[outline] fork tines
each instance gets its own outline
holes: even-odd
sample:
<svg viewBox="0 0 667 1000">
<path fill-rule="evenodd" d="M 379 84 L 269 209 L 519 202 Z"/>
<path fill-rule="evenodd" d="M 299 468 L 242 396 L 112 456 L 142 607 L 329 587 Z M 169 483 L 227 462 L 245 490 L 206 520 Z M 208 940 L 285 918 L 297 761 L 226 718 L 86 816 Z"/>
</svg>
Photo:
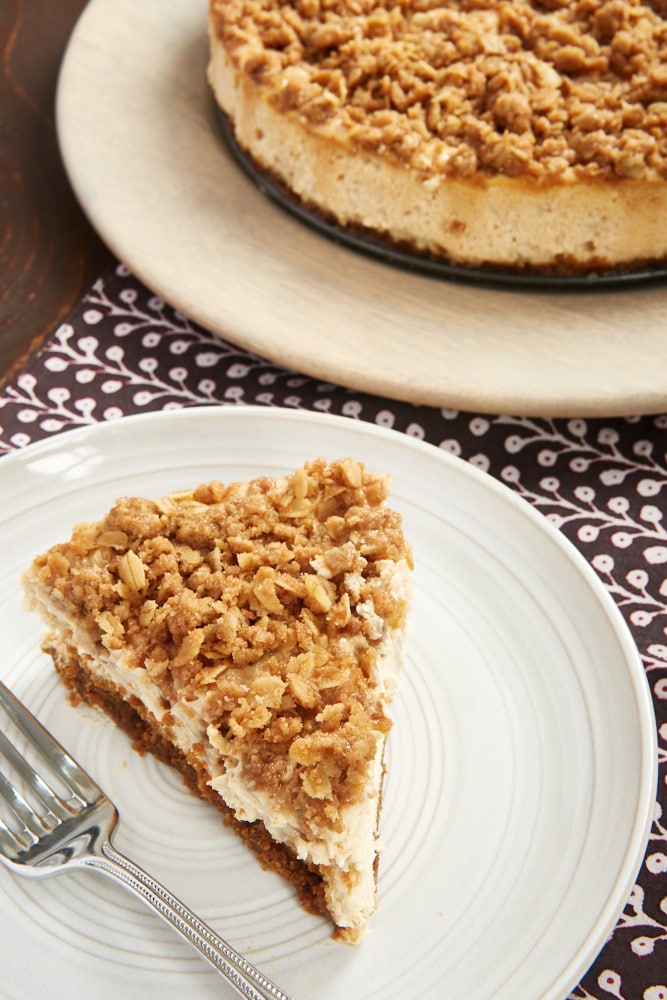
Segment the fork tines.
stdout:
<svg viewBox="0 0 667 1000">
<path fill-rule="evenodd" d="M 64 820 L 70 818 L 83 808 L 87 803 L 100 797 L 100 791 L 73 759 L 0 680 L 0 705 L 17 730 L 37 752 L 50 771 L 58 775 L 67 791 L 67 796 L 64 800 L 17 748 L 7 735 L 7 727 L 3 719 L 0 731 L 0 756 L 6 761 L 14 775 L 20 779 L 21 787 L 0 769 L 0 795 L 7 805 L 11 816 L 17 820 L 16 824 L 0 819 L 0 850 L 13 856 L 20 849 L 29 849 L 37 840 Z M 34 799 L 37 809 L 29 801 L 30 795 Z"/>
</svg>

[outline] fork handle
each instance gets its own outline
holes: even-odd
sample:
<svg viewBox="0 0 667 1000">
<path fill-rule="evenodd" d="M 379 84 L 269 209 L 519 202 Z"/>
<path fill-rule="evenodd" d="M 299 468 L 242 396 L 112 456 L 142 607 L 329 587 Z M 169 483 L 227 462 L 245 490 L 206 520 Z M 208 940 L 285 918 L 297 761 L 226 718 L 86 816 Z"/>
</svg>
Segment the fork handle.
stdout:
<svg viewBox="0 0 667 1000">
<path fill-rule="evenodd" d="M 292 1000 L 282 991 L 192 912 L 163 886 L 138 866 L 115 849 L 107 840 L 101 847 L 101 855 L 89 856 L 82 860 L 83 867 L 91 867 L 105 874 L 129 890 L 146 904 L 198 951 L 200 955 L 214 967 L 240 995 L 248 1000 Z"/>
</svg>

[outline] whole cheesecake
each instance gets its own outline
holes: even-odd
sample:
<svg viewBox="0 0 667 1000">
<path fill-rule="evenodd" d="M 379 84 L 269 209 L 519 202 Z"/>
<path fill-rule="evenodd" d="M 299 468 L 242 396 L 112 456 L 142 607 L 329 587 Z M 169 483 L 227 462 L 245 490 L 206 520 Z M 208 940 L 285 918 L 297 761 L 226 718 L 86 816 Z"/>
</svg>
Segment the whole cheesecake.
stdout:
<svg viewBox="0 0 667 1000">
<path fill-rule="evenodd" d="M 345 227 L 379 234 L 390 243 L 464 267 L 509 269 L 520 272 L 580 274 L 634 270 L 661 264 L 667 257 L 667 29 L 659 0 L 401 0 L 209 0 L 210 61 L 208 75 L 217 102 L 231 122 L 236 141 L 258 166 L 284 184 L 306 206 Z"/>
</svg>

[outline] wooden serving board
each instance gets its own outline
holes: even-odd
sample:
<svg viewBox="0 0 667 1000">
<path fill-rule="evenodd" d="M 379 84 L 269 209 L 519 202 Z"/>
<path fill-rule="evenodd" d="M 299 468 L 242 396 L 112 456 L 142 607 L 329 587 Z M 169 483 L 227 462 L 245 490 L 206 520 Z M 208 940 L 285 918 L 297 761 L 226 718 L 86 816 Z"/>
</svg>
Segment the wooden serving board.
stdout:
<svg viewBox="0 0 667 1000">
<path fill-rule="evenodd" d="M 58 134 L 67 171 L 83 209 L 107 245 L 144 283 L 193 320 L 222 337 L 268 359 L 314 377 L 399 400 L 453 409 L 532 416 L 609 416 L 667 411 L 667 283 L 573 290 L 486 286 L 410 273 L 341 246 L 300 223 L 263 195 L 243 172 L 225 147 L 207 81 L 206 0 L 91 0 L 73 34 L 61 72 L 57 108 Z"/>
</svg>

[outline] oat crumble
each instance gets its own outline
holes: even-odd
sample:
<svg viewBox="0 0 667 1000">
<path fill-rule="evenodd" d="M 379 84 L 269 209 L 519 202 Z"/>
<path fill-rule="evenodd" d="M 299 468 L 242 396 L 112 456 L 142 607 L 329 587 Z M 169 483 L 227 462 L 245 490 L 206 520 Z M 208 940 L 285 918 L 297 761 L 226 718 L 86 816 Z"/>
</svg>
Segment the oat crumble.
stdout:
<svg viewBox="0 0 667 1000">
<path fill-rule="evenodd" d="M 74 615 L 93 641 L 111 650 L 123 650 L 132 669 L 145 669 L 160 688 L 164 712 L 158 723 L 169 730 L 171 706 L 177 701 L 190 703 L 207 724 L 210 742 L 228 757 L 242 761 L 246 781 L 256 788 L 266 787 L 296 807 L 312 831 L 322 822 L 335 829 L 341 808 L 362 795 L 366 765 L 390 724 L 374 686 L 374 657 L 383 634 L 378 615 L 390 626 L 403 627 L 407 611 L 405 597 L 392 594 L 382 573 L 388 561 L 411 560 L 398 514 L 383 504 L 388 494 L 388 477 L 372 474 L 350 458 L 329 464 L 318 459 L 281 480 L 265 478 L 226 486 L 216 481 L 155 501 L 136 498 L 121 498 L 100 523 L 78 525 L 68 543 L 55 546 L 33 564 L 37 582 Z"/>
<path fill-rule="evenodd" d="M 584 178 L 642 179 L 667 177 L 667 27 L 664 0 L 462 0 L 448 3 L 416 0 L 210 0 L 217 32 L 236 66 L 270 93 L 272 103 L 285 114 L 297 114 L 324 134 L 345 134 L 354 149 L 375 151 L 428 176 L 465 177 L 500 174 L 549 182 L 569 173 Z"/>
</svg>

